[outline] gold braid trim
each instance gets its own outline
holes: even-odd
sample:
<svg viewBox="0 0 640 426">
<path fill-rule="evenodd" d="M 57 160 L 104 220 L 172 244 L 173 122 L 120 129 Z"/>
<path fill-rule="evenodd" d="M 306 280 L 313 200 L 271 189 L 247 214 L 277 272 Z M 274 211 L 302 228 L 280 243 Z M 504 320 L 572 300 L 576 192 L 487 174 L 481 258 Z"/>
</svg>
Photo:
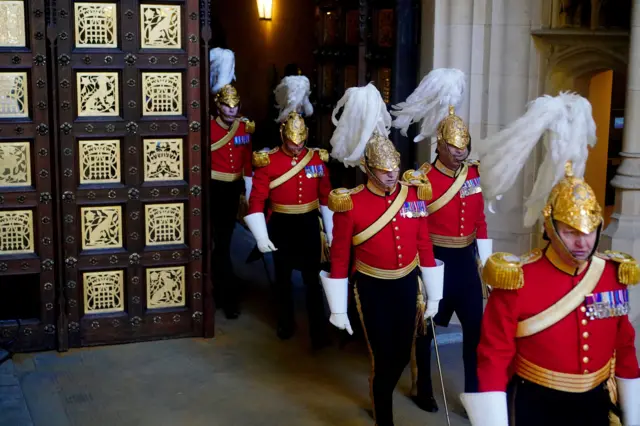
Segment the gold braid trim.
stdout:
<svg viewBox="0 0 640 426">
<path fill-rule="evenodd" d="M 410 169 L 403 173 L 402 179 L 402 183 L 411 186 L 415 186 L 417 189 L 418 197 L 420 200 L 427 201 L 431 200 L 433 196 L 432 186 L 425 172 L 421 169 L 416 170 Z"/>
<path fill-rule="evenodd" d="M 360 185 L 353 189 L 342 188 L 338 188 L 331 191 L 329 195 L 328 202 L 328 207 L 331 211 L 336 212 L 345 212 L 349 211 L 353 209 L 353 203 L 351 195 L 360 192 L 364 187 L 364 185 Z"/>
<path fill-rule="evenodd" d="M 640 280 L 640 268 L 637 261 L 631 256 L 626 253 L 608 250 L 603 253 L 596 253 L 598 257 L 618 263 L 618 281 L 624 285 L 636 285 Z"/>
</svg>

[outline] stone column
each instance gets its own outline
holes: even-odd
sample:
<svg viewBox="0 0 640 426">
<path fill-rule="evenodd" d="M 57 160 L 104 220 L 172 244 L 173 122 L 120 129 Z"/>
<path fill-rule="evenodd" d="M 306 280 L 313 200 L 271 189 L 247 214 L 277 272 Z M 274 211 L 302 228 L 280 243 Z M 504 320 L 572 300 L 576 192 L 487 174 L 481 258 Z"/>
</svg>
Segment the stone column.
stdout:
<svg viewBox="0 0 640 426">
<path fill-rule="evenodd" d="M 632 7 L 631 29 L 629 51 L 628 77 L 623 138 L 623 150 L 620 154 L 622 161 L 611 184 L 616 188 L 616 206 L 609 225 L 605 231 L 603 237 L 602 245 L 607 248 L 628 253 L 640 260 L 640 136 L 640 89 L 640 0 L 633 0 Z M 636 329 L 640 326 L 640 286 L 630 287 L 632 311 L 630 316 Z M 640 343 L 640 332 L 635 342 Z"/>
</svg>

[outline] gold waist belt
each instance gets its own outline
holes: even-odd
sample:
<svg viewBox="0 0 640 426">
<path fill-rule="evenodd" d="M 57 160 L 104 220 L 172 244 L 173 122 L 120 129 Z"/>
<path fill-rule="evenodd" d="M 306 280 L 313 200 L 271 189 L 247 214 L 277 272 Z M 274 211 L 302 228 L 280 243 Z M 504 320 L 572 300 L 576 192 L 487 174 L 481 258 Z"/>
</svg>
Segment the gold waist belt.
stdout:
<svg viewBox="0 0 640 426">
<path fill-rule="evenodd" d="M 399 279 L 404 277 L 411 273 L 419 264 L 419 259 L 417 255 L 414 260 L 408 265 L 402 268 L 393 270 L 385 269 L 381 269 L 370 266 L 358 260 L 355 261 L 355 267 L 357 271 L 369 276 L 376 278 L 382 279 L 389 280 Z"/>
<path fill-rule="evenodd" d="M 243 177 L 241 172 L 235 173 L 230 173 L 220 172 L 213 170 L 211 170 L 211 179 L 227 182 L 233 182 L 238 180 Z"/>
<path fill-rule="evenodd" d="M 302 214 L 310 212 L 319 208 L 319 200 L 317 199 L 312 202 L 304 204 L 294 205 L 288 205 L 273 203 L 271 205 L 271 210 L 274 212 L 288 214 Z"/>
<path fill-rule="evenodd" d="M 467 236 L 456 237 L 454 236 L 445 236 L 434 234 L 430 234 L 431 242 L 436 246 L 448 248 L 462 248 L 466 247 L 470 245 L 475 241 L 476 237 L 476 232 L 474 231 L 473 233 Z"/>
<path fill-rule="evenodd" d="M 517 375 L 529 381 L 545 387 L 560 391 L 572 393 L 583 393 L 591 390 L 607 380 L 610 376 L 611 360 L 604 366 L 595 372 L 586 374 L 573 374 L 556 372 L 536 365 L 517 354 L 515 362 L 515 371 Z"/>
</svg>

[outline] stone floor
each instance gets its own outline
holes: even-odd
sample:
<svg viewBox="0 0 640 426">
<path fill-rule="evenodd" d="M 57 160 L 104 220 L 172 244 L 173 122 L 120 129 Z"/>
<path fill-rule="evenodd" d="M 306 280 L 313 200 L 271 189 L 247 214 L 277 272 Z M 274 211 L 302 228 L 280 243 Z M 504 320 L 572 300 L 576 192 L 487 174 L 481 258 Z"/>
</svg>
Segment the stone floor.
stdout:
<svg viewBox="0 0 640 426">
<path fill-rule="evenodd" d="M 370 367 L 365 344 L 356 340 L 339 349 L 337 342 L 318 354 L 310 354 L 305 324 L 302 287 L 296 278 L 299 331 L 292 340 L 283 342 L 276 338 L 262 262 L 241 265 L 251 249 L 250 237 L 240 231 L 234 243 L 236 271 L 243 280 L 251 283 L 247 289 L 247 301 L 241 318 L 232 322 L 217 314 L 215 339 L 182 339 L 72 350 L 65 353 L 50 352 L 15 355 L 13 360 L 0 367 L 0 426 L 142 426 L 257 425 L 360 426 L 371 425 L 368 377 Z M 441 331 L 440 340 L 447 394 L 451 409 L 456 413 L 461 410 L 457 394 L 461 391 L 463 379 L 459 328 L 454 326 Z M 441 392 L 437 390 L 442 412 L 434 415 L 422 412 L 406 397 L 410 388 L 409 368 L 398 385 L 394 400 L 397 426 L 446 425 Z M 451 412 L 451 424 L 455 426 L 470 424 L 462 416 Z"/>
</svg>

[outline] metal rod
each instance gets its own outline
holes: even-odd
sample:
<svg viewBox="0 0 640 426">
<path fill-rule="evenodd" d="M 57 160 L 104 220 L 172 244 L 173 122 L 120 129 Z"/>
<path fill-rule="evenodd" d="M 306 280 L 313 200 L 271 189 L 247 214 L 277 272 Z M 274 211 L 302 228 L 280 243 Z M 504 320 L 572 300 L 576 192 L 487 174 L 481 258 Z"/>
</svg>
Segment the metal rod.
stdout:
<svg viewBox="0 0 640 426">
<path fill-rule="evenodd" d="M 436 355 L 437 365 L 440 378 L 440 381 L 443 393 L 444 404 L 447 422 L 447 426 L 451 426 L 449 412 L 446 395 L 446 392 L 443 379 L 443 375 L 440 357 L 437 343 L 435 325 L 431 317 L 427 321 L 430 322 L 433 334 L 433 338 Z"/>
</svg>

